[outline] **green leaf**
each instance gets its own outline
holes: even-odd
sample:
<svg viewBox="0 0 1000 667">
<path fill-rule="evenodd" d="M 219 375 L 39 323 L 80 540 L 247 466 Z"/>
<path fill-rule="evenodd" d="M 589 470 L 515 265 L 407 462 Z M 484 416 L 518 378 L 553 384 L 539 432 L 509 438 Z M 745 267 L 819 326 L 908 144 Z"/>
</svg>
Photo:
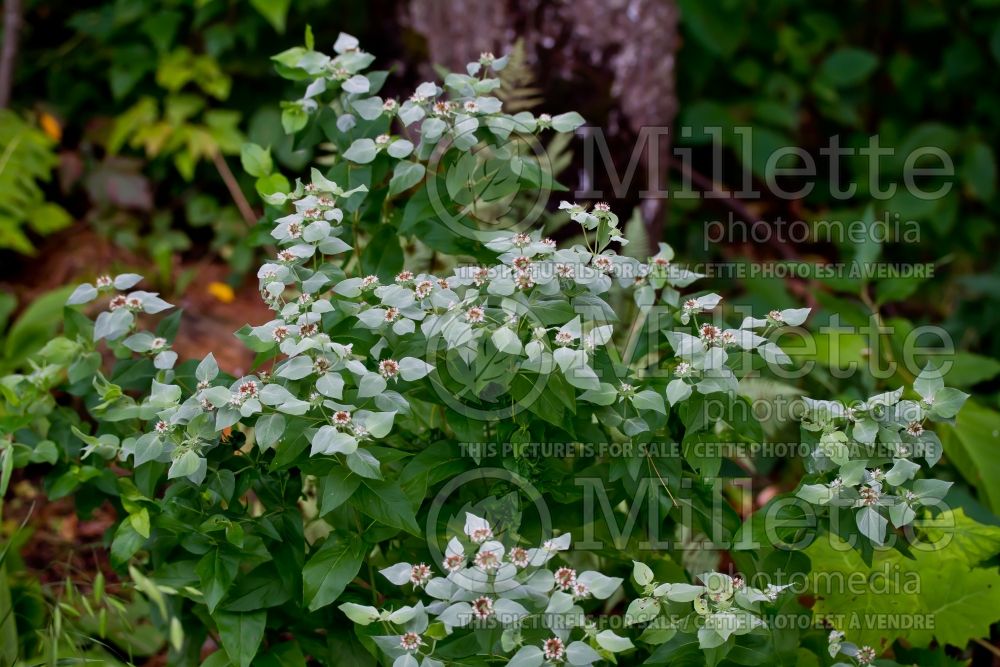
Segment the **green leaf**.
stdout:
<svg viewBox="0 0 1000 667">
<path fill-rule="evenodd" d="M 941 369 L 931 364 L 927 364 L 914 381 L 913 388 L 921 397 L 933 399 L 938 391 L 944 387 L 944 382 Z"/>
<path fill-rule="evenodd" d="M 663 396 L 652 390 L 644 390 L 635 394 L 632 399 L 632 403 L 635 408 L 641 410 L 651 410 L 666 415 L 667 411 L 665 405 Z"/>
<path fill-rule="evenodd" d="M 357 475 L 348 470 L 339 467 L 333 469 L 327 476 L 321 479 L 319 492 L 320 502 L 320 516 L 323 516 L 334 510 L 350 498 L 361 483 L 361 478 Z"/>
<path fill-rule="evenodd" d="M 234 558 L 224 556 L 220 549 L 213 549 L 203 556 L 195 568 L 200 580 L 205 603 L 210 613 L 214 613 L 218 604 L 228 591 L 232 584 L 236 574 L 238 563 Z"/>
<path fill-rule="evenodd" d="M 282 126 L 286 134 L 290 135 L 294 134 L 304 128 L 308 122 L 309 117 L 307 112 L 300 106 L 296 104 L 290 104 L 283 107 L 281 114 L 281 120 Z"/>
<path fill-rule="evenodd" d="M 12 665 L 16 664 L 19 646 L 15 612 L 12 601 L 10 586 L 6 565 L 0 565 L 0 664 L 7 665 Z"/>
<path fill-rule="evenodd" d="M 241 149 L 241 163 L 245 172 L 252 176 L 260 178 L 267 176 L 273 171 L 273 162 L 270 153 L 270 149 L 265 149 L 253 143 L 244 143 Z"/>
<path fill-rule="evenodd" d="M 996 455 L 1000 444 L 1000 413 L 972 401 L 968 401 L 953 426 L 945 424 L 941 426 L 939 431 L 944 451 L 968 481 L 976 487 L 982 500 L 995 513 L 1000 514 L 1000 458 Z"/>
<path fill-rule="evenodd" d="M 982 524 L 967 516 L 962 508 L 947 510 L 936 517 L 932 526 L 928 526 L 927 537 L 929 542 L 945 544 L 950 553 L 965 560 L 971 567 L 991 559 L 1000 552 L 1000 526 Z"/>
<path fill-rule="evenodd" d="M 950 419 L 956 416 L 962 408 L 969 396 L 969 395 L 956 389 L 946 387 L 936 391 L 931 409 L 931 413 L 934 418 L 939 418 Z"/>
<path fill-rule="evenodd" d="M 111 559 L 114 566 L 120 568 L 142 547 L 146 540 L 142 535 L 137 532 L 133 526 L 131 521 L 123 521 L 118 527 L 115 533 L 111 548 Z"/>
<path fill-rule="evenodd" d="M 24 359 L 51 339 L 62 318 L 63 307 L 70 293 L 74 290 L 74 286 L 67 286 L 46 293 L 32 302 L 17 319 L 8 332 L 4 347 L 6 364 L 14 364 Z"/>
<path fill-rule="evenodd" d="M 863 507 L 856 515 L 856 523 L 861 533 L 867 537 L 873 542 L 880 545 L 884 542 L 888 521 L 874 507 Z"/>
<path fill-rule="evenodd" d="M 285 429 L 285 417 L 277 412 L 269 415 L 261 415 L 255 424 L 254 429 L 257 445 L 263 450 L 269 449 L 278 441 Z"/>
<path fill-rule="evenodd" d="M 569 112 L 557 115 L 552 118 L 552 128 L 558 132 L 571 132 L 584 124 L 585 120 L 578 112 Z"/>
<path fill-rule="evenodd" d="M 816 600 L 813 610 L 815 615 L 834 619 L 834 625 L 848 632 L 852 641 L 860 645 L 883 646 L 902 636 L 914 646 L 927 647 L 934 639 L 963 648 L 971 638 L 988 636 L 990 624 L 1000 619 L 1000 577 L 995 568 L 971 568 L 958 547 L 953 544 L 937 550 L 913 550 L 911 559 L 896 550 L 881 550 L 876 552 L 869 568 L 861 554 L 836 537 L 828 535 L 812 544 L 806 551 L 816 572 L 827 573 L 822 577 L 809 577 Z M 920 619 L 918 627 L 905 629 L 892 624 L 887 628 L 878 619 Z M 845 581 L 875 582 L 877 577 L 886 577 L 893 582 L 889 590 L 872 585 L 844 586 Z"/>
<path fill-rule="evenodd" d="M 352 504 L 360 511 L 384 525 L 401 529 L 418 536 L 421 534 L 414 512 L 408 499 L 396 483 L 370 479 L 364 479 L 351 499 Z"/>
<path fill-rule="evenodd" d="M 321 547 L 309 558 L 303 569 L 304 600 L 311 612 L 334 602 L 341 594 L 360 569 L 365 553 L 364 542 L 356 536 L 348 536 L 335 533 L 331 533 Z"/>
<path fill-rule="evenodd" d="M 867 50 L 853 47 L 844 47 L 830 54 L 821 65 L 819 71 L 821 77 L 832 86 L 839 88 L 847 87 L 859 84 L 868 79 L 875 70 L 878 64 L 878 57 L 874 54 Z"/>
<path fill-rule="evenodd" d="M 389 195 L 392 196 L 404 192 L 422 181 L 426 170 L 423 164 L 409 161 L 400 161 L 395 167 L 392 178 L 389 185 Z"/>
<path fill-rule="evenodd" d="M 218 627 L 222 645 L 233 664 L 239 667 L 249 667 L 258 650 L 263 638 L 267 617 L 267 612 L 262 610 L 248 613 L 234 613 L 218 611 L 212 616 Z"/>
<path fill-rule="evenodd" d="M 390 283 L 396 275 L 403 269 L 404 257 L 399 237 L 396 230 L 388 225 L 382 225 L 376 229 L 371 241 L 366 246 L 361 256 L 361 265 L 365 274 L 378 276 L 384 285 Z"/>
<path fill-rule="evenodd" d="M 250 4 L 267 20 L 278 33 L 284 33 L 288 11 L 291 4 L 291 0 L 251 0 Z"/>
<path fill-rule="evenodd" d="M 678 378 L 673 380 L 667 385 L 666 394 L 668 400 L 671 406 L 675 405 L 679 402 L 683 401 L 689 397 L 692 393 L 691 385 L 687 384 L 684 380 Z"/>
<path fill-rule="evenodd" d="M 200 667 L 230 667 L 232 663 L 231 663 L 224 649 L 219 649 L 210 655 L 201 663 Z"/>
<path fill-rule="evenodd" d="M 741 19 L 743 14 L 738 3 L 706 3 L 699 0 L 679 0 L 678 4 L 681 10 L 681 26 L 693 35 L 699 45 L 711 53 L 724 58 L 732 56 L 744 39 L 747 31 L 747 23 Z"/>
<path fill-rule="evenodd" d="M 33 210 L 28 220 L 31 227 L 37 232 L 41 234 L 49 234 L 69 226 L 73 222 L 73 218 L 61 207 L 52 203 L 46 203 Z"/>
<path fill-rule="evenodd" d="M 954 357 L 949 359 L 952 364 L 945 377 L 946 383 L 950 386 L 962 388 L 967 388 L 995 377 L 1000 373 L 1000 361 L 993 358 L 969 352 L 958 352 Z"/>
<path fill-rule="evenodd" d="M 994 152 L 987 144 L 981 142 L 975 144 L 967 151 L 962 169 L 961 176 L 967 192 L 973 197 L 983 202 L 991 201 L 996 193 L 997 167 Z"/>
<path fill-rule="evenodd" d="M 277 645 L 272 648 L 266 654 L 258 656 L 254 663 L 254 667 L 306 667 L 307 663 L 301 649 L 295 641 L 288 641 Z"/>
<path fill-rule="evenodd" d="M 377 152 L 377 148 L 375 142 L 369 138 L 362 138 L 354 141 L 348 149 L 343 154 L 345 159 L 358 164 L 367 164 L 371 162 L 375 159 Z"/>
<path fill-rule="evenodd" d="M 262 198 L 280 192 L 287 192 L 290 188 L 290 184 L 285 176 L 279 173 L 273 173 L 255 180 L 255 190 Z"/>
</svg>

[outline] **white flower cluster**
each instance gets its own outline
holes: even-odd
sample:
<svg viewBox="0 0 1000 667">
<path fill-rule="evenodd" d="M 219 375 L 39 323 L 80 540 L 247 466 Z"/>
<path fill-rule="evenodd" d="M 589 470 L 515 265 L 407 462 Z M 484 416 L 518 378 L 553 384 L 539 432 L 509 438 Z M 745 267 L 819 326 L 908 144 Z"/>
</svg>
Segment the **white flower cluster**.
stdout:
<svg viewBox="0 0 1000 667">
<path fill-rule="evenodd" d="M 595 665 L 615 653 L 632 648 L 631 641 L 608 630 L 599 631 L 587 621 L 581 603 L 591 599 L 605 600 L 618 590 L 623 580 L 592 571 L 579 572 L 568 566 L 554 567 L 549 564 L 559 553 L 569 550 L 571 538 L 567 532 L 532 549 L 502 542 L 485 519 L 467 513 L 463 534 L 450 538 L 439 567 L 444 576 L 435 576 L 432 565 L 399 563 L 380 572 L 395 585 L 409 585 L 427 595 L 430 600 L 392 611 L 351 603 L 340 604 L 340 610 L 361 626 L 382 621 L 398 633 L 374 637 L 381 650 L 394 660 L 394 667 L 436 667 L 445 663 L 434 658 L 435 639 L 427 634 L 431 623 L 443 625 L 445 638 L 458 631 L 498 635 L 500 647 L 512 666 L 535 667 L 542 665 Z"/>
<path fill-rule="evenodd" d="M 922 467 L 916 460 L 923 459 L 929 469 L 941 458 L 942 448 L 938 435 L 923 426 L 926 421 L 952 421 L 968 396 L 964 392 L 945 387 L 939 371 L 928 365 L 915 381 L 913 387 L 921 400 L 903 399 L 903 388 L 883 393 L 857 404 L 848 406 L 839 401 L 814 401 L 807 398 L 802 428 L 808 434 L 813 434 L 815 445 L 807 463 L 809 471 L 827 477 L 829 481 L 802 485 L 797 496 L 813 504 L 857 509 L 856 524 L 861 533 L 877 544 L 883 544 L 889 523 L 898 528 L 908 524 L 915 518 L 918 507 L 939 503 L 951 486 L 950 482 L 928 478 L 914 479 Z"/>
<path fill-rule="evenodd" d="M 139 313 L 156 314 L 173 307 L 156 293 L 141 291 L 122 293 L 139 283 L 143 279 L 139 274 L 128 273 L 115 276 L 104 275 L 97 278 L 95 284 L 85 283 L 78 286 L 67 300 L 67 305 L 81 305 L 89 303 L 104 294 L 113 294 L 108 303 L 108 308 L 97 316 L 94 325 L 93 340 L 116 341 L 134 329 L 137 323 L 136 317 Z M 171 369 L 178 355 L 168 350 L 169 345 L 166 340 L 148 333 L 138 333 L 125 340 L 124 345 L 133 351 L 152 354 L 157 369 Z"/>
<path fill-rule="evenodd" d="M 626 624 L 650 624 L 643 636 L 652 640 L 657 634 L 650 629 L 674 629 L 680 631 L 696 631 L 700 648 L 709 649 L 723 645 L 732 637 L 766 629 L 766 624 L 761 617 L 761 605 L 775 603 L 788 586 L 769 585 L 763 590 L 748 586 L 742 578 L 716 572 L 708 572 L 697 577 L 703 585 L 680 583 L 660 583 L 655 581 L 652 569 L 644 563 L 634 562 L 633 579 L 645 595 L 631 602 L 626 613 Z M 670 603 L 692 603 L 692 613 L 680 621 L 659 616 Z M 661 621 L 666 623 L 664 628 L 657 628 Z"/>
<path fill-rule="evenodd" d="M 737 392 L 737 378 L 728 363 L 728 349 L 755 350 L 767 360 L 782 361 L 783 353 L 765 337 L 772 326 L 799 325 L 809 313 L 807 309 L 782 311 L 762 320 L 747 318 L 738 330 L 698 323 L 698 314 L 714 309 L 721 299 L 714 293 L 681 302 L 680 290 L 700 276 L 670 263 L 674 252 L 665 244 L 646 262 L 617 254 L 607 247 L 615 240 L 617 219 L 606 207 L 567 206 L 585 231 L 585 244 L 562 249 L 538 233 L 499 234 L 485 245 L 499 255 L 495 265 L 457 267 L 448 277 L 402 270 L 388 285 L 371 275 L 331 281 L 325 258 L 352 250 L 340 237 L 345 231 L 339 202 L 365 189 L 345 190 L 314 169 L 309 185 L 298 183 L 291 193 L 269 195 L 271 205 L 291 204 L 295 211 L 276 220 L 272 235 L 280 248 L 277 257 L 258 270 L 260 294 L 276 317 L 244 334 L 244 340 L 259 352 L 277 347 L 284 356 L 270 375 L 260 374 L 221 384 L 214 358 L 208 357 L 197 367 L 198 390 L 182 402 L 181 387 L 162 377 L 136 414 L 153 422 L 150 433 L 123 442 L 123 454 L 135 454 L 137 464 L 151 459 L 171 463 L 171 477 L 185 476 L 198 484 L 204 476 L 204 450 L 239 421 L 253 418 L 256 444 L 265 449 L 280 439 L 288 417 L 308 415 L 319 423 L 306 431 L 314 455 L 340 455 L 353 471 L 378 470 L 378 460 L 359 444 L 388 436 L 397 414 L 407 414 L 411 408 L 397 385 L 419 381 L 433 371 L 440 355 L 457 355 L 470 362 L 488 346 L 507 357 L 512 375 L 535 377 L 559 372 L 581 400 L 601 406 L 621 404 L 620 413 L 608 413 L 606 422 L 631 436 L 649 430 L 653 414 L 667 415 L 667 402 L 673 406 L 694 393 Z M 681 325 L 694 326 L 696 334 L 666 330 L 676 356 L 675 377 L 662 394 L 629 378 L 601 378 L 594 357 L 612 339 L 614 314 L 605 298 L 615 285 L 633 290 L 638 307 L 647 308 L 657 297 L 676 307 Z M 352 318 L 358 327 L 379 335 L 365 356 L 356 353 L 351 345 L 334 341 L 322 326 L 323 315 L 334 312 Z M 176 358 L 163 339 L 141 331 L 124 341 L 131 350 L 154 355 L 159 368 L 171 368 Z M 128 274 L 77 289 L 75 302 L 82 302 L 115 284 L 126 289 L 137 280 Z M 413 335 L 427 351 L 427 360 L 393 354 Z M 142 310 L 157 312 L 167 305 L 151 293 L 128 294 Z M 121 311 L 133 322 L 132 310 L 111 311 L 98 316 L 98 325 Z M 591 239 L 588 230 L 596 221 L 597 234 Z"/>
<path fill-rule="evenodd" d="M 426 160 L 439 142 L 444 140 L 461 150 L 468 150 L 478 143 L 477 130 L 487 128 L 498 141 L 505 142 L 513 132 L 532 133 L 545 129 L 553 129 L 558 132 L 571 132 L 584 123 L 575 111 L 557 115 L 540 114 L 537 118 L 527 110 L 511 115 L 502 112 L 502 101 L 493 94 L 502 85 L 496 74 L 506 67 L 508 59 L 484 52 L 478 61 L 467 64 L 466 73 L 449 73 L 440 86 L 434 82 L 422 82 L 404 102 L 377 96 L 385 73 L 362 73 L 373 62 L 373 56 L 360 50 L 357 38 L 342 33 L 333 47 L 337 55 L 332 57 L 308 48 L 290 49 L 274 58 L 280 65 L 301 72 L 309 82 L 302 99 L 284 104 L 305 118 L 320 108 L 319 97 L 328 91 L 336 92 L 338 113 L 337 128 L 347 133 L 361 121 L 368 122 L 381 118 L 398 119 L 405 128 L 419 122 L 420 145 L 415 148 L 409 140 L 384 134 L 377 137 L 356 139 L 343 155 L 346 159 L 359 164 L 370 163 L 382 150 L 395 159 L 403 160 L 415 151 L 418 159 Z M 396 177 L 405 181 L 418 170 L 421 178 L 424 172 L 412 166 L 396 170 Z"/>
<path fill-rule="evenodd" d="M 203 452 L 240 421 L 253 419 L 254 442 L 264 450 L 279 442 L 289 417 L 308 417 L 306 432 L 313 455 L 335 456 L 358 474 L 378 477 L 379 462 L 361 443 L 389 435 L 397 416 L 411 412 L 404 391 L 439 367 L 500 355 L 508 370 L 503 379 L 527 378 L 532 382 L 558 372 L 580 401 L 609 408 L 602 420 L 630 437 L 651 430 L 669 409 L 693 394 L 738 390 L 730 351 L 755 351 L 771 363 L 788 359 L 766 336 L 772 327 L 800 325 L 809 310 L 776 311 L 760 321 L 748 317 L 738 329 L 725 329 L 697 318 L 717 306 L 721 298 L 711 293 L 681 302 L 680 291 L 701 276 L 672 264 L 673 250 L 665 244 L 646 262 L 617 254 L 609 245 L 623 242 L 617 217 L 604 202 L 589 206 L 563 202 L 561 208 L 582 227 L 584 242 L 564 249 L 538 232 L 496 232 L 484 245 L 498 255 L 492 266 L 460 266 L 446 276 L 403 270 L 390 281 L 375 275 L 342 276 L 356 262 L 331 260 L 352 250 L 344 220 L 348 200 L 368 192 L 364 186 L 346 190 L 313 168 L 309 184 L 298 182 L 292 192 L 266 195 L 270 206 L 291 206 L 292 212 L 277 219 L 271 232 L 279 251 L 257 271 L 260 295 L 275 314 L 269 322 L 240 331 L 241 340 L 258 353 L 276 349 L 283 355 L 269 376 L 259 374 L 221 383 L 215 360 L 207 357 L 198 368 L 196 391 L 182 401 L 182 390 L 168 371 L 177 359 L 165 339 L 142 331 L 125 340 L 125 348 L 152 356 L 160 371 L 151 396 L 128 413 L 150 421 L 149 433 L 123 443 L 123 454 L 171 463 L 171 474 L 200 482 L 205 472 Z M 458 126 L 475 120 L 501 139 L 517 123 L 533 125 L 534 119 L 503 116 L 497 99 L 486 96 L 500 84 L 487 74 L 501 69 L 505 61 L 486 53 L 463 74 L 448 75 L 442 89 L 431 83 L 422 84 L 413 98 L 399 106 L 374 96 L 381 78 L 360 73 L 372 62 L 351 36 L 341 35 L 332 58 L 309 49 L 292 49 L 275 59 L 283 67 L 304 71 L 313 80 L 300 108 L 330 87 L 338 90 L 342 125 L 355 113 L 367 120 L 389 114 L 407 124 L 423 119 L 417 167 L 427 147 L 446 130 L 459 142 Z M 597 360 L 612 338 L 616 316 L 607 299 L 614 286 L 632 291 L 642 319 L 655 302 L 673 307 L 682 326 L 695 332 L 664 331 L 675 352 L 675 377 L 663 391 L 644 386 L 632 377 L 611 377 Z M 96 319 L 94 337 L 115 340 L 134 328 L 136 312 L 156 313 L 170 306 L 153 293 L 135 292 L 113 296 L 109 310 Z M 324 325 L 324 317 L 375 333 L 376 341 L 360 354 L 350 345 L 333 340 Z M 343 155 L 350 162 L 370 162 L 363 140 L 401 160 L 412 150 L 387 136 L 356 141 Z M 104 291 L 130 288 L 140 277 L 128 273 L 76 289 L 70 303 L 85 303 Z M 541 123 L 561 132 L 579 124 L 576 114 L 562 114 Z M 404 354 L 423 348 L 423 358 Z M 446 88 L 451 99 L 438 100 Z"/>
</svg>

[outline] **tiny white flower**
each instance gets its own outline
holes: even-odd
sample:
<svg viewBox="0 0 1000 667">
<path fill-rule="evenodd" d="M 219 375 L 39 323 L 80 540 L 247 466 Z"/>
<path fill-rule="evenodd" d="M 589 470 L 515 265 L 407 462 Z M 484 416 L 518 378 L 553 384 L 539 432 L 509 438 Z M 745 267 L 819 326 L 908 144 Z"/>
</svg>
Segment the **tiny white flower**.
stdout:
<svg viewBox="0 0 1000 667">
<path fill-rule="evenodd" d="M 493 599 L 485 596 L 482 596 L 472 601 L 472 612 L 475 617 L 480 620 L 484 620 L 492 616 L 494 612 L 494 603 Z"/>
<path fill-rule="evenodd" d="M 525 567 L 529 564 L 530 560 L 528 552 L 524 547 L 513 547 L 508 554 L 508 560 L 516 566 L 521 568 Z"/>
<path fill-rule="evenodd" d="M 476 566 L 486 572 L 491 572 L 499 569 L 501 563 L 495 551 L 485 550 L 480 552 L 474 557 L 474 562 Z"/>
<path fill-rule="evenodd" d="M 423 563 L 411 566 L 410 580 L 413 585 L 417 587 L 422 587 L 431 579 L 432 573 L 430 567 Z"/>
<path fill-rule="evenodd" d="M 523 248 L 531 244 L 531 239 L 529 235 L 524 233 L 519 233 L 512 237 L 511 241 L 514 246 L 519 248 Z"/>
<path fill-rule="evenodd" d="M 442 565 L 445 570 L 451 573 L 457 572 L 463 568 L 465 564 L 465 557 L 460 554 L 450 554 L 444 558 Z"/>
<path fill-rule="evenodd" d="M 873 486 L 863 486 L 859 491 L 861 501 L 864 506 L 874 506 L 879 502 L 881 495 L 879 489 Z"/>
<path fill-rule="evenodd" d="M 594 257 L 592 263 L 595 268 L 605 273 L 607 273 L 611 271 L 613 267 L 612 260 L 607 255 L 599 255 Z"/>
<path fill-rule="evenodd" d="M 429 280 L 424 280 L 417 283 L 414 289 L 415 295 L 416 297 L 421 299 L 427 297 L 431 292 L 433 288 L 433 282 Z"/>
<path fill-rule="evenodd" d="M 392 359 L 386 359 L 379 362 L 378 366 L 379 372 L 385 379 L 393 379 L 397 377 L 399 370 L 399 366 L 398 362 Z"/>
<path fill-rule="evenodd" d="M 553 637 L 546 640 L 543 644 L 543 651 L 545 659 L 551 661 L 562 661 L 566 655 L 565 646 L 563 640 L 557 637 Z"/>
<path fill-rule="evenodd" d="M 400 647 L 406 651 L 414 651 L 424 644 L 424 643 L 420 635 L 414 632 L 407 632 L 400 637 Z"/>
<path fill-rule="evenodd" d="M 722 332 L 720 328 L 709 324 L 703 324 L 699 330 L 701 338 L 706 342 L 713 343 L 720 339 Z"/>
<path fill-rule="evenodd" d="M 558 345 L 563 346 L 567 346 L 573 343 L 575 339 L 571 333 L 564 331 L 558 331 L 555 336 L 555 341 Z"/>
<path fill-rule="evenodd" d="M 567 590 L 573 587 L 576 583 L 577 572 L 573 569 L 568 567 L 561 567 L 556 571 L 554 576 L 557 587 L 561 590 Z"/>
<path fill-rule="evenodd" d="M 493 538 L 493 530 L 488 526 L 483 527 L 478 527 L 471 530 L 469 536 L 472 541 L 477 544 L 481 544 L 486 541 Z"/>
</svg>

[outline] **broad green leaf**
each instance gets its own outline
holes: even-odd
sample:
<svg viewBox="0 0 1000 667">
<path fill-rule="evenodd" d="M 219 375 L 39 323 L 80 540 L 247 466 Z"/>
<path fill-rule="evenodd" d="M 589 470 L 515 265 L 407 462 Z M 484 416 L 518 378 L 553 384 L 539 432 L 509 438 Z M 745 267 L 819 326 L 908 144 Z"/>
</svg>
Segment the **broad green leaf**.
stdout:
<svg viewBox="0 0 1000 667">
<path fill-rule="evenodd" d="M 285 419 L 283 415 L 275 413 L 259 417 L 254 427 L 254 431 L 257 443 L 260 448 L 264 450 L 269 449 L 278 441 L 285 429 Z"/>
<path fill-rule="evenodd" d="M 200 581 L 205 603 L 210 613 L 214 613 L 216 607 L 231 586 L 235 577 L 238 565 L 238 561 L 234 558 L 225 556 L 220 549 L 212 549 L 202 557 L 196 568 Z"/>
<path fill-rule="evenodd" d="M 223 647 L 233 664 L 239 667 L 249 667 L 259 649 L 264 633 L 267 617 L 267 612 L 263 610 L 254 612 L 236 613 L 218 611 L 212 615 L 219 629 L 219 634 Z"/>
<path fill-rule="evenodd" d="M 397 163 L 390 181 L 389 188 L 389 195 L 392 196 L 403 192 L 416 185 L 423 180 L 426 170 L 423 164 L 404 160 Z"/>
<path fill-rule="evenodd" d="M 843 628 L 857 645 L 883 646 L 902 636 L 912 645 L 926 647 L 934 640 L 964 647 L 970 639 L 988 635 L 990 624 L 1000 619 L 1000 577 L 995 568 L 971 568 L 959 545 L 952 545 L 933 551 L 912 549 L 913 560 L 894 550 L 876 551 L 871 567 L 866 565 L 860 553 L 836 537 L 825 535 L 806 550 L 816 572 L 827 572 L 829 576 L 810 578 L 816 601 L 813 610 L 816 615 L 835 619 L 833 623 L 853 624 Z M 919 628 L 906 628 L 878 623 L 879 618 L 920 619 Z M 866 584 L 859 588 L 842 583 L 857 580 L 871 582 L 878 580 L 891 582 L 889 590 Z"/>
<path fill-rule="evenodd" d="M 250 4 L 265 18 L 278 33 L 284 33 L 288 11 L 291 4 L 292 0 L 250 0 Z"/>
<path fill-rule="evenodd" d="M 334 510 L 350 498 L 361 482 L 361 478 L 357 475 L 348 470 L 339 467 L 333 469 L 328 475 L 320 480 L 319 495 L 321 516 L 325 515 Z"/>
<path fill-rule="evenodd" d="M 408 499 L 397 484 L 381 480 L 365 479 L 351 498 L 351 503 L 359 510 L 384 525 L 402 529 L 414 535 L 421 535 L 414 512 Z"/>
<path fill-rule="evenodd" d="M 273 164 L 270 153 L 270 149 L 265 149 L 253 143 L 246 143 L 242 145 L 241 154 L 241 163 L 244 171 L 251 175 L 258 178 L 267 176 L 272 172 Z"/>
<path fill-rule="evenodd" d="M 349 148 L 344 152 L 344 158 L 352 162 L 359 164 L 367 164 L 373 161 L 377 153 L 377 148 L 374 141 L 369 138 L 356 139 Z"/>
<path fill-rule="evenodd" d="M 1000 459 L 997 455 L 1000 447 L 1000 413 L 971 401 L 965 404 L 954 425 L 942 425 L 939 430 L 944 451 L 969 482 L 975 485 L 987 505 L 996 513 L 1000 513 Z"/>
<path fill-rule="evenodd" d="M 365 553 L 364 542 L 358 538 L 331 532 L 321 547 L 310 556 L 303 569 L 304 600 L 311 612 L 333 603 L 341 594 L 360 569 Z"/>
<path fill-rule="evenodd" d="M 835 87 L 848 87 L 862 83 L 873 73 L 878 64 L 878 56 L 864 49 L 849 47 L 844 47 L 830 54 L 820 66 L 819 74 L 826 81 Z"/>
</svg>

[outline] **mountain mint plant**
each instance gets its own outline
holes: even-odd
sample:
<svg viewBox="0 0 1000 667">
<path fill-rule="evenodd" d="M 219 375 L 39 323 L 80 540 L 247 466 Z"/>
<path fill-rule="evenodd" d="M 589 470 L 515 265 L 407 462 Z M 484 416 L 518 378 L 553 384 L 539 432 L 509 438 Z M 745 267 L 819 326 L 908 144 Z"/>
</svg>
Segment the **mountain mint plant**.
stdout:
<svg viewBox="0 0 1000 667">
<path fill-rule="evenodd" d="M 778 343 L 783 332 L 803 326 L 810 310 L 792 308 L 727 323 L 724 297 L 691 288 L 701 276 L 681 265 L 664 242 L 650 258 L 630 255 L 626 227 L 607 204 L 564 201 L 551 211 L 544 204 L 558 184 L 542 143 L 551 132 L 570 133 L 584 122 L 578 114 L 503 113 L 504 59 L 484 54 L 463 72 L 424 83 L 402 100 L 380 93 L 388 80 L 353 38 L 342 34 L 331 57 L 316 50 L 308 33 L 305 45 L 275 56 L 277 70 L 302 92 L 281 108 L 285 131 L 332 154 L 293 186 L 275 170 L 268 150 L 248 145 L 243 162 L 262 195 L 268 258 L 255 274 L 270 319 L 248 324 L 235 335 L 256 357 L 251 369 L 233 374 L 211 356 L 181 361 L 173 348 L 181 318 L 169 305 L 152 292 L 130 291 L 141 279 L 133 274 L 103 277 L 72 292 L 63 332 L 33 359 L 29 370 L 3 378 L 2 460 L 7 470 L 38 462 L 51 466 L 50 497 L 75 494 L 81 513 L 109 502 L 119 519 L 108 539 L 112 564 L 170 592 L 158 621 L 174 625 L 170 665 L 516 665 L 667 664 L 685 654 L 696 664 L 797 664 L 801 647 L 824 642 L 829 630 L 820 618 L 802 628 L 786 621 L 811 614 L 786 588 L 788 575 L 809 573 L 809 556 L 765 539 L 749 552 L 733 544 L 761 532 L 734 509 L 736 484 L 754 464 L 723 449 L 732 444 L 764 444 L 764 433 L 744 392 L 745 381 L 794 362 Z M 928 422 L 953 420 L 965 399 L 929 367 L 915 382 L 913 399 L 897 388 L 860 404 L 807 400 L 802 423 L 806 472 L 788 503 L 824 510 L 814 538 L 855 537 L 854 547 L 868 555 L 943 500 L 949 484 L 928 476 L 942 449 Z M 482 498 L 516 499 L 499 509 L 469 512 Z M 545 231 L 567 224 L 574 232 L 560 245 Z M 775 584 L 754 589 L 726 568 Z M 833 523 L 837 507 L 854 513 L 853 524 Z M 624 590 L 620 576 L 632 569 L 636 591 Z M 449 517 L 465 517 L 459 535 Z"/>
<path fill-rule="evenodd" d="M 578 572 L 570 566 L 552 566 L 551 561 L 569 548 L 571 536 L 567 533 L 530 548 L 500 541 L 487 520 L 467 513 L 463 536 L 451 536 L 441 563 L 435 565 L 398 563 L 380 572 L 396 586 L 409 586 L 429 597 L 428 601 L 390 611 L 352 603 L 339 605 L 344 614 L 360 626 L 380 625 L 397 633 L 372 637 L 396 667 L 433 666 L 446 664 L 433 656 L 437 641 L 457 633 L 474 635 L 482 646 L 491 647 L 493 635 L 500 631 L 499 649 L 493 657 L 506 656 L 507 664 L 527 667 L 545 664 L 594 665 L 620 651 L 633 648 L 631 641 L 609 629 L 598 631 L 594 623 L 587 621 L 583 605 L 590 606 L 593 600 L 605 600 L 619 590 L 622 580 L 593 571 Z"/>
</svg>

